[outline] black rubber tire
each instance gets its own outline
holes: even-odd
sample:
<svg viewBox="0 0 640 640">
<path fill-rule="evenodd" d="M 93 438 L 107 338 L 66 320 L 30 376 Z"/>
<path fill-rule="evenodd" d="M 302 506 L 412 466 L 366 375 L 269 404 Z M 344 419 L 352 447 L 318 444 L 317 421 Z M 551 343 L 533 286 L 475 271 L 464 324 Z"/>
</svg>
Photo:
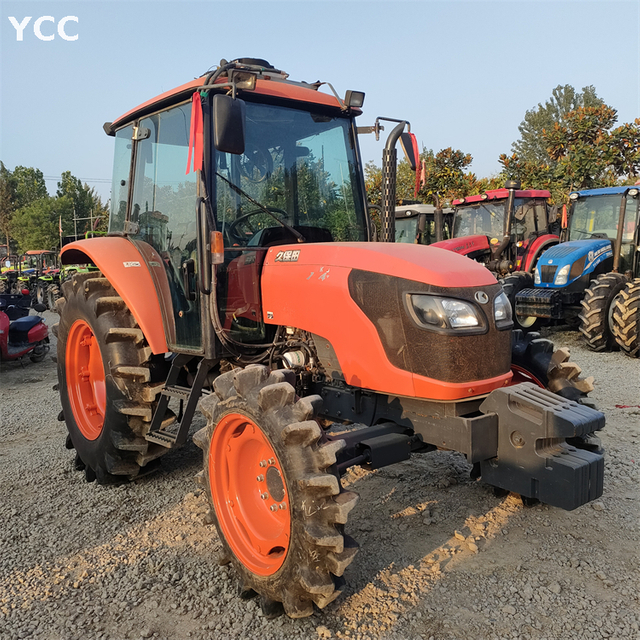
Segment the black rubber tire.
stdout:
<svg viewBox="0 0 640 640">
<path fill-rule="evenodd" d="M 617 343 L 622 351 L 630 357 L 640 358 L 640 277 L 626 284 L 614 301 L 614 306 L 611 329 Z"/>
<path fill-rule="evenodd" d="M 518 271 L 507 275 L 501 282 L 504 291 L 511 305 L 514 325 L 514 329 L 518 329 L 525 332 L 535 330 L 541 323 L 541 319 L 533 316 L 527 317 L 520 317 L 516 315 L 516 295 L 521 290 L 534 287 L 534 281 L 531 273 Z"/>
<path fill-rule="evenodd" d="M 47 289 L 47 305 L 50 311 L 57 312 L 56 304 L 58 299 L 61 297 L 60 286 L 56 284 L 51 284 Z"/>
<path fill-rule="evenodd" d="M 48 307 L 48 302 L 46 294 L 46 288 L 44 283 L 38 282 L 35 288 L 35 300 L 38 304 L 42 304 Z"/>
<path fill-rule="evenodd" d="M 169 450 L 158 445 L 151 445 L 143 437 L 148 428 L 162 383 L 154 382 L 154 357 L 132 314 L 107 280 L 98 272 L 76 275 L 62 285 L 63 297 L 56 302 L 60 320 L 52 329 L 58 338 L 57 362 L 60 397 L 64 416 L 71 442 L 85 467 L 87 481 L 95 479 L 101 484 L 117 483 L 138 476 L 142 467 Z M 95 440 L 88 439 L 79 428 L 69 400 L 65 354 L 70 329 L 78 319 L 88 324 L 98 342 L 105 372 L 106 394 L 106 407 L 102 430 Z"/>
<path fill-rule="evenodd" d="M 266 367 L 259 364 L 221 374 L 214 382 L 214 393 L 201 400 L 200 408 L 208 419 L 208 425 L 194 435 L 194 441 L 204 452 L 204 469 L 199 478 L 209 497 L 211 508 L 208 521 L 216 525 L 222 546 L 221 562 L 232 562 L 239 577 L 241 595 L 255 592 L 261 596 L 263 609 L 270 616 L 282 606 L 289 617 L 296 618 L 306 617 L 313 613 L 313 602 L 321 609 L 337 597 L 344 582 L 340 579 L 357 552 L 357 544 L 342 532 L 349 513 L 357 501 L 357 494 L 342 490 L 335 467 L 336 454 L 344 445 L 344 441 L 326 441 L 322 430 L 314 419 L 322 402 L 319 396 L 296 399 L 291 373 L 280 370 L 269 373 Z M 282 566 L 270 575 L 259 575 L 252 572 L 232 550 L 221 527 L 215 510 L 209 476 L 209 451 L 214 433 L 221 420 L 230 413 L 247 416 L 258 426 L 276 454 L 289 500 L 291 529 L 288 550 Z"/>
<path fill-rule="evenodd" d="M 49 337 L 46 337 L 45 339 L 38 343 L 30 355 L 30 360 L 34 363 L 38 363 L 43 361 L 49 351 Z"/>
<path fill-rule="evenodd" d="M 0 294 L 1 294 L 5 293 L 8 287 L 7 281 L 5 280 L 0 280 Z"/>
<path fill-rule="evenodd" d="M 595 408 L 594 404 L 587 395 L 593 390 L 594 377 L 582 378 L 580 367 L 569 360 L 570 356 L 568 349 L 564 348 L 556 349 L 552 341 L 541 337 L 537 332 L 524 333 L 516 329 L 512 333 L 512 368 L 525 382 L 528 375 L 532 382 L 566 399 Z M 597 452 L 603 452 L 600 439 L 592 433 L 583 436 L 565 439 L 567 443 L 579 448 Z"/>
<path fill-rule="evenodd" d="M 581 322 L 579 330 L 584 336 L 587 347 L 596 352 L 609 351 L 617 349 L 617 344 L 611 330 L 610 323 L 614 300 L 628 281 L 621 273 L 608 273 L 597 276 L 586 290 L 581 304 L 583 309 L 579 316 Z"/>
<path fill-rule="evenodd" d="M 512 335 L 512 367 L 517 370 L 523 375 L 530 375 L 531 381 L 554 393 L 573 401 L 580 402 L 586 399 L 589 392 L 593 390 L 593 378 L 580 378 L 581 371 L 580 367 L 569 360 L 570 356 L 568 349 L 564 348 L 557 349 L 552 341 L 541 337 L 538 332 L 525 333 L 520 330 L 513 330 Z"/>
</svg>

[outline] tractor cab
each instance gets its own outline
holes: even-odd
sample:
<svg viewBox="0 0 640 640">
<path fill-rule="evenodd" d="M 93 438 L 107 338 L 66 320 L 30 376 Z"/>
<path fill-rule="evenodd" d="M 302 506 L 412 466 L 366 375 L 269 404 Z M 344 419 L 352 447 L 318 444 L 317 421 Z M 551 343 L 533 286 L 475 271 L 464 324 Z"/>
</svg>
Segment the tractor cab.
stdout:
<svg viewBox="0 0 640 640">
<path fill-rule="evenodd" d="M 453 201 L 454 212 L 451 235 L 452 239 L 441 246 L 477 260 L 499 275 L 503 276 L 513 271 L 531 272 L 541 252 L 559 241 L 556 226 L 557 210 L 548 204 L 549 192 L 545 190 L 520 190 L 519 183 L 511 181 L 502 189 L 490 190 L 484 193 L 467 197 Z"/>
<path fill-rule="evenodd" d="M 433 205 L 415 203 L 397 206 L 395 210 L 395 242 L 404 243 L 411 243 L 429 245 L 437 241 L 449 239 L 451 235 L 451 222 L 454 210 L 449 208 L 441 209 L 438 214 L 438 208 Z M 442 229 L 440 238 L 438 233 L 439 229 Z M 437 217 L 441 215 L 441 220 Z"/>
<path fill-rule="evenodd" d="M 638 247 L 639 207 L 638 188 L 614 187 L 572 192 L 569 197 L 571 202 L 566 229 L 563 229 L 566 241 L 580 241 L 585 248 L 589 242 L 592 250 L 598 251 L 603 243 L 593 242 L 599 240 L 608 240 L 612 251 L 611 257 L 617 256 L 617 269 L 622 273 L 629 271 L 637 276 L 639 273 L 637 245 Z"/>
</svg>

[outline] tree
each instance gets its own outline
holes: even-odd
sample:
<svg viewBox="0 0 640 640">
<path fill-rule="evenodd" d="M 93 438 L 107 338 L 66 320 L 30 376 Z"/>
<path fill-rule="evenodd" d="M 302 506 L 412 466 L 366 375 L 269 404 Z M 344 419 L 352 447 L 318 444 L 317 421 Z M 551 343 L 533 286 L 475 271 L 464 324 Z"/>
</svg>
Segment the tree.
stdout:
<svg viewBox="0 0 640 640">
<path fill-rule="evenodd" d="M 19 209 L 28 205 L 39 199 L 48 197 L 48 192 L 42 171 L 32 167 L 16 166 L 12 174 L 15 187 L 15 209 Z"/>
<path fill-rule="evenodd" d="M 49 197 L 38 199 L 15 212 L 11 223 L 12 235 L 17 242 L 19 251 L 24 252 L 28 250 L 45 249 L 51 249 L 57 246 L 59 241 L 59 231 L 58 226 L 63 204 L 60 199 Z"/>
<path fill-rule="evenodd" d="M 543 133 L 552 129 L 555 124 L 564 124 L 569 113 L 579 108 L 589 108 L 602 106 L 604 102 L 597 96 L 595 88 L 591 85 L 583 88 L 582 92 L 578 92 L 570 85 L 558 85 L 552 92 L 552 97 L 543 104 L 539 103 L 537 107 L 526 112 L 524 119 L 518 128 L 521 136 L 519 140 L 513 143 L 512 150 L 520 159 L 530 162 L 553 164 L 552 160 L 549 155 L 543 137 Z"/>
<path fill-rule="evenodd" d="M 552 129 L 544 134 L 544 139 L 550 158 L 558 164 L 558 173 L 567 189 L 581 189 L 615 185 L 619 179 L 628 176 L 637 176 L 640 171 L 640 118 L 631 123 L 612 128 L 617 122 L 617 110 L 605 105 L 595 107 L 581 107 L 569 113 L 562 124 L 556 123 Z"/>
<path fill-rule="evenodd" d="M 12 172 L 5 167 L 4 163 L 0 162 L 0 232 L 2 235 L 2 240 L 6 240 L 7 247 L 9 252 L 11 222 L 15 207 L 16 192 L 15 183 Z"/>
<path fill-rule="evenodd" d="M 71 235 L 77 232 L 79 236 L 91 230 L 92 223 L 91 219 L 100 217 L 100 221 L 93 220 L 96 225 L 108 218 L 108 210 L 94 190 L 74 176 L 68 170 L 61 174 L 61 180 L 57 185 L 57 196 L 64 204 L 61 212 L 62 218 L 63 235 Z M 78 220 L 77 227 L 74 221 L 74 216 Z"/>
</svg>

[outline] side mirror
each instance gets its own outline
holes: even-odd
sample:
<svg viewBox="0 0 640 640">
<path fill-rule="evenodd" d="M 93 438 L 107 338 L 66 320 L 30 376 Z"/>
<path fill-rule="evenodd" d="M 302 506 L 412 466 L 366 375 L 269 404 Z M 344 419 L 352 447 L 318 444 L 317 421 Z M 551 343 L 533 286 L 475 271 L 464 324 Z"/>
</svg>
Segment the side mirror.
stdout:
<svg viewBox="0 0 640 640">
<path fill-rule="evenodd" d="M 40 303 L 36 303 L 33 307 L 34 310 L 39 313 L 45 312 L 47 308 L 44 304 Z"/>
<path fill-rule="evenodd" d="M 213 98 L 214 136 L 214 143 L 217 150 L 237 155 L 243 154 L 245 149 L 245 102 L 239 99 L 234 99 L 230 96 L 219 94 L 215 94 Z"/>
<path fill-rule="evenodd" d="M 407 132 L 403 132 L 400 137 L 400 142 L 406 158 L 410 165 L 412 171 L 416 171 L 417 165 L 417 159 L 414 151 L 414 147 L 413 136 Z"/>
</svg>

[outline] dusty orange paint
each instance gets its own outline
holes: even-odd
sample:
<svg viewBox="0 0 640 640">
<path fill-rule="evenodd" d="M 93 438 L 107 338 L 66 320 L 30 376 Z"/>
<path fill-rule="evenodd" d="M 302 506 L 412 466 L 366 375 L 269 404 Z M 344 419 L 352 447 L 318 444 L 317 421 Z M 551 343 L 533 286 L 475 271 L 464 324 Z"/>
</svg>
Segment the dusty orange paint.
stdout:
<svg viewBox="0 0 640 640">
<path fill-rule="evenodd" d="M 302 102 L 337 107 L 341 107 L 335 96 L 309 88 L 294 84 L 258 79 L 256 83 L 256 89 L 246 93 L 272 96 Z M 203 76 L 161 94 L 137 106 L 113 121 L 112 125 L 114 129 L 132 121 L 139 113 L 151 109 L 156 104 L 175 97 L 177 103 L 182 99 L 187 100 L 196 88 L 201 87 L 205 80 Z M 217 82 L 221 83 L 227 81 L 226 77 Z M 353 112 L 359 113 L 360 109 L 352 109 Z M 243 91 L 237 96 L 242 98 Z"/>
<path fill-rule="evenodd" d="M 264 263 L 262 278 L 263 313 L 267 323 L 298 327 L 328 339 L 334 349 L 348 384 L 390 394 L 439 400 L 451 400 L 484 394 L 509 383 L 511 372 L 491 379 L 468 383 L 448 383 L 413 374 L 393 366 L 387 358 L 375 327 L 349 295 L 348 278 L 351 269 L 359 269 L 427 283 L 442 287 L 476 287 L 496 284 L 496 279 L 483 266 L 455 253 L 421 245 L 385 243 L 317 243 L 319 244 L 281 246 L 270 248 Z M 277 253 L 288 250 L 300 251 L 296 262 L 275 261 Z"/>
<path fill-rule="evenodd" d="M 138 323 L 146 338 L 153 353 L 160 354 L 168 351 L 160 305 L 151 275 L 142 256 L 135 246 L 128 239 L 121 237 L 97 237 L 70 243 L 62 249 L 61 260 L 63 264 L 85 264 L 91 262 L 96 265 L 122 298 Z M 163 269 L 160 257 L 154 252 L 159 269 Z"/>
</svg>

